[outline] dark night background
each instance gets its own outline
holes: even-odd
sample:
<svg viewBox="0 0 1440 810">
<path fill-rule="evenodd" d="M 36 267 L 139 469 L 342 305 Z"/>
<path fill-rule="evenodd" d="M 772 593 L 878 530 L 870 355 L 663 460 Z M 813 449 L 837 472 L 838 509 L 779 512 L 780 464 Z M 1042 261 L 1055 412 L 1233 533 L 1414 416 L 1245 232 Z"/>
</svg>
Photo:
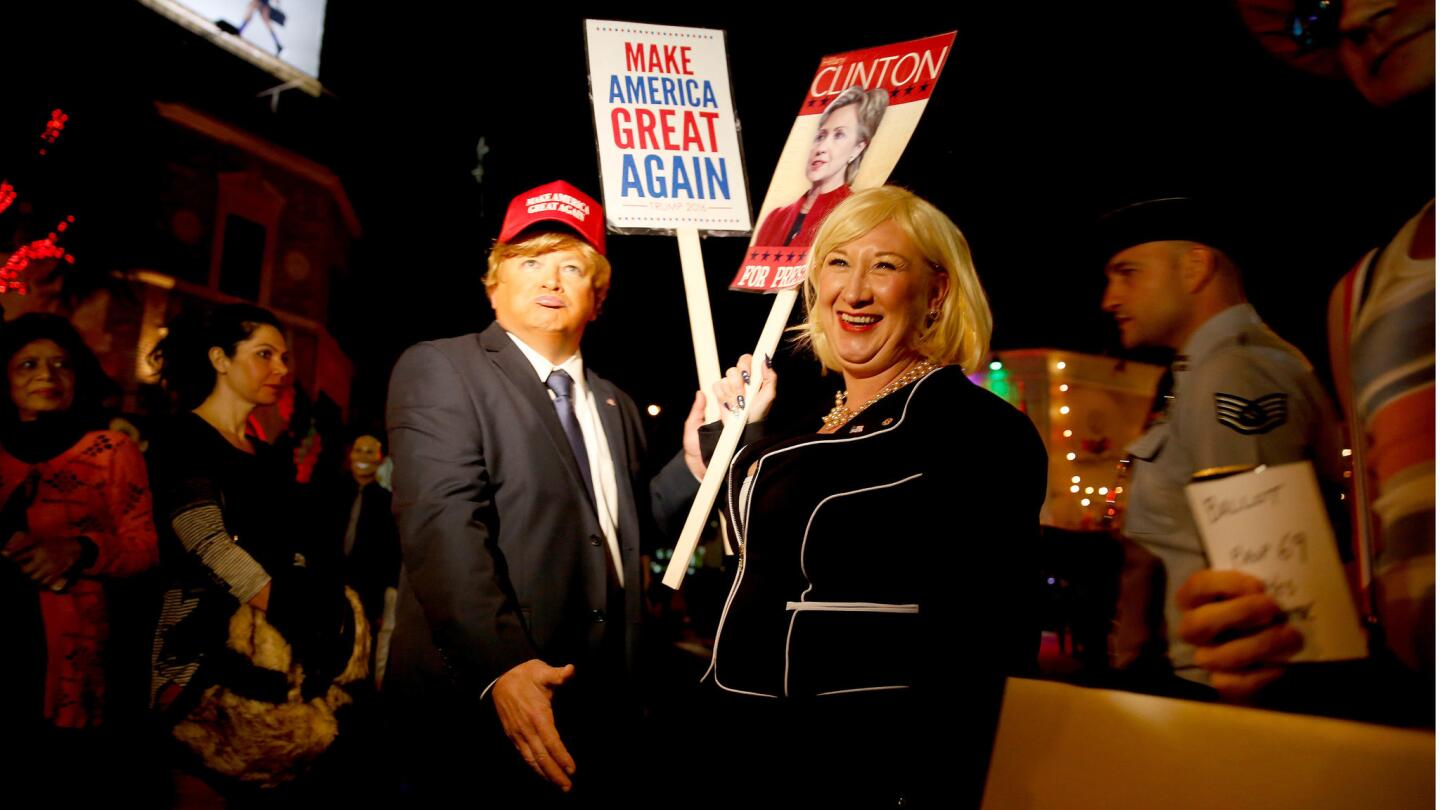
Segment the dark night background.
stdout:
<svg viewBox="0 0 1440 810">
<path fill-rule="evenodd" d="M 1434 100 L 1387 112 L 1370 109 L 1345 83 L 1304 75 L 1275 60 L 1250 38 L 1230 3 L 991 4 L 920 11 L 906 5 L 890 21 L 821 6 L 783 12 L 706 4 L 592 5 L 575 14 L 536 4 L 421 6 L 331 2 L 320 74 L 329 95 L 284 92 L 275 111 L 260 93 L 279 81 L 133 2 L 12 4 L 0 13 L 0 175 L 11 175 L 54 106 L 71 113 L 63 172 L 52 179 L 76 211 L 117 211 L 76 229 L 71 249 L 92 267 L 127 266 L 125 199 L 148 194 L 155 100 L 185 103 L 330 166 L 342 180 L 364 227 L 351 278 L 337 283 L 330 327 L 357 365 L 352 422 L 379 425 L 388 371 L 401 350 L 414 341 L 477 330 L 492 320 L 479 278 L 509 197 L 558 176 L 600 195 L 581 23 L 584 16 L 725 29 L 752 199 L 757 205 L 813 70 L 824 54 L 956 30 L 957 44 L 918 130 L 892 177 L 947 211 L 968 236 L 996 317 L 995 348 L 1048 346 L 1090 352 L 1117 352 L 1114 328 L 1098 307 L 1104 278 L 1086 249 L 1086 231 L 1100 213 L 1146 194 L 1188 192 L 1219 196 L 1251 238 L 1241 258 L 1254 302 L 1271 325 L 1325 369 L 1324 310 L 1330 287 L 1368 247 L 1384 240 L 1434 192 Z M 695 382 L 676 243 L 666 236 L 611 236 L 610 255 L 616 271 L 607 310 L 586 337 L 586 361 L 645 403 L 661 404 L 655 441 L 672 448 Z M 768 298 L 726 291 L 747 240 L 706 238 L 704 248 L 722 362 L 751 348 L 769 305 Z M 790 402 L 818 405 L 835 383 L 820 380 L 808 360 L 780 358 Z M 476 142 L 483 135 L 489 144 L 483 186 L 475 183 Z"/>
</svg>

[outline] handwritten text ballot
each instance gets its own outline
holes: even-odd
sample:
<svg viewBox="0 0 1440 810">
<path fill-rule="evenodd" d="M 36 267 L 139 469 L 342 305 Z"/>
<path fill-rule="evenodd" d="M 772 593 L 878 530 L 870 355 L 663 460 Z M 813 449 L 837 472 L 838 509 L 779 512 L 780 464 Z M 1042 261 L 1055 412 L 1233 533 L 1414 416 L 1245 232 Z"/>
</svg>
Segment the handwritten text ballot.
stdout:
<svg viewBox="0 0 1440 810">
<path fill-rule="evenodd" d="M 1213 569 L 1242 571 L 1265 582 L 1268 594 L 1287 612 L 1290 622 L 1305 636 L 1305 647 L 1290 660 L 1298 662 L 1345 660 L 1366 656 L 1366 643 L 1341 566 L 1335 540 L 1310 462 L 1274 465 L 1220 479 L 1190 484 L 1186 493 Z"/>
</svg>

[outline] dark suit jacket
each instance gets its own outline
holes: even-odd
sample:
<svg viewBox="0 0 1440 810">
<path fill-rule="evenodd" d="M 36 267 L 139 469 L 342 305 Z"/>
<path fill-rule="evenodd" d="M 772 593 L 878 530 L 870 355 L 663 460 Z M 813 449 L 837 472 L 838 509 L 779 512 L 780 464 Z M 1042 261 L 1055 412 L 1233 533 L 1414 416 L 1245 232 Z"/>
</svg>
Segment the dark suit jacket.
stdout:
<svg viewBox="0 0 1440 810">
<path fill-rule="evenodd" d="M 385 689 L 397 698 L 416 697 L 431 706 L 465 710 L 496 677 L 528 659 L 540 658 L 557 667 L 574 662 L 580 675 L 600 662 L 599 651 L 607 633 L 622 633 L 626 665 L 633 661 L 641 612 L 641 538 L 653 532 L 657 521 L 670 530 L 681 521 L 698 485 L 679 454 L 651 480 L 645 479 L 645 441 L 638 410 L 629 397 L 588 369 L 586 375 L 611 452 L 618 491 L 618 529 L 625 583 L 622 622 L 614 604 L 607 615 L 607 546 L 571 450 L 546 389 L 523 354 L 497 323 L 481 333 L 418 344 L 406 351 L 393 371 L 386 412 L 394 468 L 394 505 L 405 559 Z"/>
<path fill-rule="evenodd" d="M 372 633 L 378 633 L 383 615 L 385 590 L 399 586 L 400 552 L 398 533 L 392 512 L 392 495 L 375 480 L 361 489 L 348 472 L 344 476 L 320 484 L 317 497 L 317 508 L 324 510 L 321 529 L 326 543 L 341 549 L 358 493 L 362 499 L 356 523 L 353 545 L 342 564 L 346 584 L 354 589 L 361 602 Z"/>
</svg>

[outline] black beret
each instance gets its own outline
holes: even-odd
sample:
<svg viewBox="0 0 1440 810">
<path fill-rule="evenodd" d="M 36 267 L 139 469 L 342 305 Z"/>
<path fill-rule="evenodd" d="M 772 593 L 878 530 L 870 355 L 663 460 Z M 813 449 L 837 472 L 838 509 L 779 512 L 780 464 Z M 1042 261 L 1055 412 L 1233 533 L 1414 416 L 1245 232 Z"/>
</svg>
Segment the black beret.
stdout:
<svg viewBox="0 0 1440 810">
<path fill-rule="evenodd" d="M 1094 250 L 1098 263 L 1107 263 L 1117 253 L 1140 244 L 1159 241 L 1187 241 L 1202 244 L 1232 255 L 1235 247 L 1236 235 L 1225 217 L 1212 205 L 1194 198 L 1177 196 L 1157 198 L 1133 203 L 1114 210 L 1101 217 L 1095 229 Z"/>
</svg>

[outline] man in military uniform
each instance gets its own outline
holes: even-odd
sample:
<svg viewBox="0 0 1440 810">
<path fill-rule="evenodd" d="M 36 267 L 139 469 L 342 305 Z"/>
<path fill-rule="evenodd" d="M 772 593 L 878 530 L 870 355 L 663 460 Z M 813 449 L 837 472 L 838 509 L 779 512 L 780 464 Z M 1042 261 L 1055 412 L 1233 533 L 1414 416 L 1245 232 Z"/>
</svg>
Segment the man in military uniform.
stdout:
<svg viewBox="0 0 1440 810">
<path fill-rule="evenodd" d="M 1367 164 L 1377 176 L 1390 174 L 1392 193 L 1422 192 L 1430 198 L 1384 247 L 1371 252 L 1340 280 L 1332 293 L 1329 324 L 1331 362 L 1354 448 L 1358 605 L 1371 633 L 1371 654 L 1365 661 L 1291 668 L 1282 664 L 1299 641 L 1299 631 L 1287 621 L 1275 621 L 1280 608 L 1257 578 L 1235 571 L 1202 571 L 1193 576 L 1179 589 L 1184 621 L 1179 631 L 1197 646 L 1197 661 L 1211 673 L 1213 687 L 1228 700 L 1397 724 L 1434 728 L 1435 690 L 1435 216 L 1433 180 L 1413 168 L 1432 158 L 1432 142 L 1417 151 L 1397 143 Z M 1342 74 L 1366 100 L 1388 111 L 1390 132 L 1402 132 L 1410 120 L 1433 122 L 1436 80 L 1434 0 L 1334 0 L 1288 11 L 1285 38 L 1271 35 L 1276 19 L 1288 10 L 1262 0 L 1242 0 L 1236 6 L 1262 45 L 1298 69 L 1339 79 Z M 1396 177 L 1414 177 L 1416 184 L 1394 183 Z"/>
<path fill-rule="evenodd" d="M 1167 641 L 1170 664 L 1183 677 L 1203 682 L 1204 674 L 1194 666 L 1194 648 L 1179 639 L 1175 591 L 1195 572 L 1208 567 L 1183 489 L 1195 475 L 1220 469 L 1313 460 L 1322 479 L 1336 480 L 1340 460 L 1338 426 L 1330 404 L 1305 356 L 1266 327 L 1245 297 L 1240 273 L 1226 248 L 1229 240 L 1220 219 L 1196 200 L 1175 197 L 1145 201 L 1112 212 L 1101 221 L 1101 238 L 1108 284 L 1101 306 L 1115 318 L 1126 348 L 1149 346 L 1174 349 L 1172 394 L 1151 427 L 1127 449 L 1132 461 L 1123 534 L 1157 557 L 1165 570 L 1164 611 Z M 1134 605 L 1122 592 L 1121 605 Z"/>
</svg>

